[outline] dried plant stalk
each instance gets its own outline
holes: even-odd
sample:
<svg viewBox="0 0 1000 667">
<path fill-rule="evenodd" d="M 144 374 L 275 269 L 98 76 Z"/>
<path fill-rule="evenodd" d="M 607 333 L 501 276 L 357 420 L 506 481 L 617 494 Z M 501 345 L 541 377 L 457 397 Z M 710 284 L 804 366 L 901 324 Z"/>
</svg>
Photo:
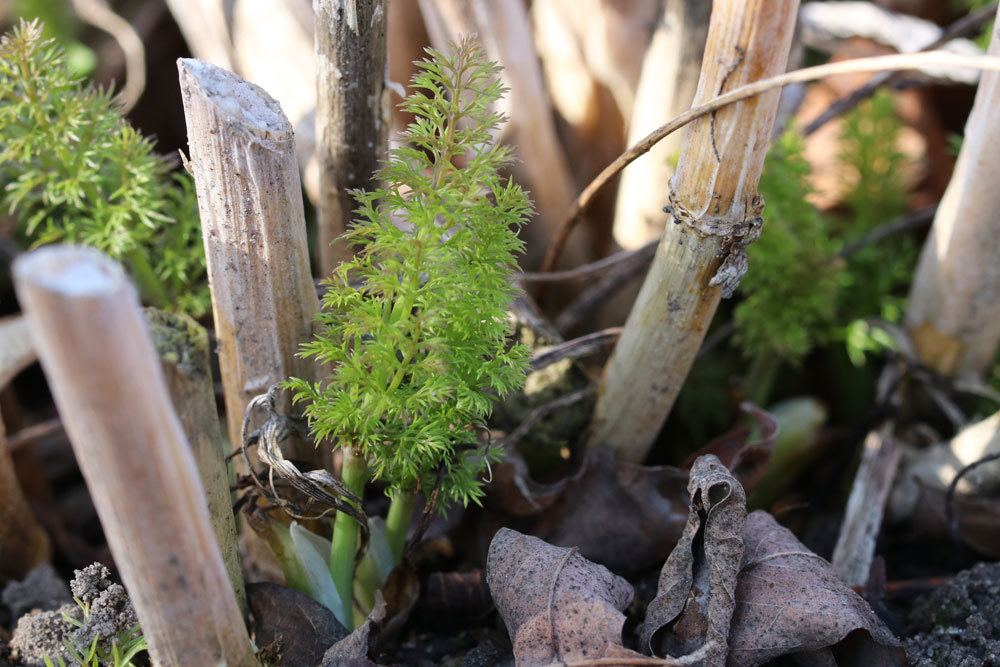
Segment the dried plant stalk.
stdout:
<svg viewBox="0 0 1000 667">
<path fill-rule="evenodd" d="M 265 91 L 220 68 L 195 60 L 182 59 L 178 62 L 191 154 L 191 166 L 195 179 L 207 258 L 230 443 L 240 443 L 243 415 L 248 402 L 288 376 L 314 378 L 313 362 L 296 357 L 299 345 L 309 339 L 319 303 L 310 273 L 300 180 L 294 153 L 292 128 L 278 104 Z M 304 461 L 314 461 L 318 451 L 308 443 L 299 443 L 286 454 Z"/>
<path fill-rule="evenodd" d="M 776 91 L 739 102 L 692 123 L 687 130 L 678 168 L 670 184 L 671 223 L 667 224 L 652 265 L 625 326 L 624 332 L 604 371 L 589 443 L 613 446 L 624 460 L 643 460 L 665 420 L 690 369 L 720 299 L 734 291 L 746 267 L 745 247 L 760 233 L 763 202 L 756 190 L 779 99 Z M 719 0 L 714 3 L 702 71 L 694 104 L 699 104 L 728 89 L 782 72 L 786 66 L 798 4 L 798 0 Z"/>
<path fill-rule="evenodd" d="M 982 74 L 974 106 L 966 126 L 965 138 L 952 178 L 939 206 L 923 250 L 910 294 L 906 322 L 922 361 L 939 372 L 948 376 L 981 375 L 993 367 L 1000 338 L 1000 220 L 1000 150 L 1000 73 L 989 71 Z M 1000 34 L 994 33 L 989 55 L 1000 55 Z"/>
<path fill-rule="evenodd" d="M 660 17 L 644 60 L 635 101 L 628 127 L 628 146 L 636 143 L 647 134 L 689 108 L 696 92 L 712 4 L 703 0 L 668 0 L 663 5 Z M 613 230 L 615 240 L 623 249 L 636 249 L 661 236 L 668 216 L 663 209 L 666 200 L 662 185 L 668 182 L 673 172 L 673 161 L 680 152 L 682 135 L 678 133 L 656 144 L 644 158 L 622 174 L 618 189 Z"/>
<path fill-rule="evenodd" d="M 29 322 L 51 390 L 102 523 L 109 544 L 136 609 L 156 666 L 253 665 L 257 662 L 216 543 L 195 462 L 165 386 L 158 358 L 149 337 L 137 297 L 120 266 L 90 248 L 51 246 L 22 256 L 14 264 L 15 287 Z"/>
<path fill-rule="evenodd" d="M 49 560 L 50 556 L 50 545 L 47 535 L 39 524 L 24 496 L 16 475 L 13 461 L 6 440 L 4 425 L 0 418 L 0 577 L 7 579 L 19 579 L 24 577 L 32 568 Z"/>
<path fill-rule="evenodd" d="M 167 0 L 167 4 L 195 57 L 234 72 L 267 90 L 279 103 L 295 129 L 298 158 L 305 188 L 311 201 L 317 202 L 319 190 L 319 168 L 315 153 L 316 61 L 313 45 L 314 19 L 310 0 L 261 1 L 257 0 Z"/>
<path fill-rule="evenodd" d="M 477 33 L 490 59 L 503 65 L 502 79 L 510 89 L 503 111 L 511 118 L 511 125 L 517 136 L 517 148 L 528 185 L 538 216 L 537 222 L 527 228 L 525 232 L 543 239 L 548 237 L 573 199 L 575 188 L 569 167 L 558 139 L 550 105 L 532 40 L 532 31 L 527 11 L 522 0 L 419 0 L 429 35 L 436 48 L 446 51 L 449 43 L 457 43 L 463 35 Z M 581 234 L 567 248 L 567 264 L 575 265 L 583 263 L 589 258 L 588 243 Z"/>
<path fill-rule="evenodd" d="M 885 426 L 878 430 L 870 432 L 864 442 L 862 459 L 853 483 L 840 532 L 832 557 L 832 567 L 849 586 L 863 586 L 868 583 L 871 565 L 874 558 L 877 538 L 880 530 L 887 499 L 892 488 L 901 453 L 897 446 L 890 426 Z"/>
<path fill-rule="evenodd" d="M 35 566 L 47 561 L 50 556 L 50 545 L 47 535 L 39 524 L 24 496 L 17 478 L 13 460 L 7 444 L 4 423 L 0 417 L 0 578 L 22 578 Z M 30 329 L 27 321 L 23 316 L 0 318 L 0 391 L 4 388 L 18 373 L 36 360 L 35 348 L 30 336 Z"/>
<path fill-rule="evenodd" d="M 317 90 L 316 131 L 319 166 L 319 195 L 317 224 L 320 249 L 320 269 L 325 276 L 339 263 L 352 255 L 352 248 L 336 238 L 346 231 L 356 205 L 349 189 L 371 189 L 371 180 L 385 154 L 389 118 L 385 84 L 387 49 L 387 21 L 386 0 L 358 0 L 346 3 L 335 0 L 313 0 L 316 19 Z"/>
<path fill-rule="evenodd" d="M 244 579 L 238 554 L 236 521 L 233 510 L 224 443 L 215 402 L 207 330 L 189 317 L 147 308 L 145 315 L 151 337 L 159 357 L 167 388 L 198 468 L 216 538 L 241 612 L 246 616 L 247 606 Z"/>
<path fill-rule="evenodd" d="M 4 387 L 21 371 L 36 360 L 36 353 L 30 337 L 30 333 L 27 321 L 23 317 L 15 316 L 0 319 L 0 390 Z"/>
</svg>

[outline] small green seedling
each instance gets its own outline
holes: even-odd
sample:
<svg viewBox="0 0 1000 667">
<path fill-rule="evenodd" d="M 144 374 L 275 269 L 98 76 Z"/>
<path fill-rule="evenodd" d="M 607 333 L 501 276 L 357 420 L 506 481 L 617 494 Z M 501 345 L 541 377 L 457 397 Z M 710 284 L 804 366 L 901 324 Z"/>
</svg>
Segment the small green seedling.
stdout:
<svg viewBox="0 0 1000 667">
<path fill-rule="evenodd" d="M 185 174 L 170 175 L 170 164 L 154 154 L 152 143 L 127 123 L 112 94 L 86 85 L 68 66 L 65 54 L 51 39 L 43 39 L 39 22 L 22 22 L 0 40 L 0 202 L 18 221 L 17 231 L 23 241 L 34 246 L 55 242 L 89 245 L 126 262 L 144 300 L 151 305 L 200 315 L 208 311 L 207 275 L 195 194 L 191 179 Z"/>
<path fill-rule="evenodd" d="M 385 524 L 385 540 L 395 562 L 402 556 L 417 492 L 435 492 L 441 504 L 478 502 L 484 494 L 480 475 L 497 452 L 482 443 L 477 431 L 491 411 L 493 400 L 522 386 L 529 354 L 526 347 L 511 343 L 507 310 L 514 297 L 513 274 L 522 244 L 516 233 L 532 211 L 526 192 L 500 173 L 512 156 L 493 139 L 505 119 L 492 109 L 505 91 L 498 78 L 499 66 L 485 60 L 481 49 L 467 38 L 448 55 L 431 49 L 412 82 L 413 91 L 401 107 L 416 117 L 376 178 L 385 185 L 370 192 L 355 192 L 360 217 L 344 237 L 359 250 L 355 258 L 339 266 L 327 281 L 317 336 L 302 351 L 331 369 L 328 378 L 315 383 L 293 378 L 287 384 L 302 403 L 316 442 L 328 442 L 343 452 L 342 481 L 358 497 L 369 480 L 384 482 L 392 502 Z M 359 526 L 349 515 L 337 513 L 329 561 L 330 574 L 341 600 L 352 600 Z M 341 622 L 352 628 L 354 614 L 342 612 Z"/>
</svg>

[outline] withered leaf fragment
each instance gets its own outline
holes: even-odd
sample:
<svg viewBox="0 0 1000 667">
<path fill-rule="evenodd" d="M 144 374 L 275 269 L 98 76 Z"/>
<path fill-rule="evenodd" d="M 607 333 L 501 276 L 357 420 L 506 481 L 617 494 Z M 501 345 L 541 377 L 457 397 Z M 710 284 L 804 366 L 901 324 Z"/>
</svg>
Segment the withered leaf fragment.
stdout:
<svg viewBox="0 0 1000 667">
<path fill-rule="evenodd" d="M 606 566 L 613 571 L 628 575 L 659 564 L 676 544 L 684 525 L 687 497 L 684 487 L 684 472 L 672 467 L 646 467 L 618 461 L 609 448 L 596 447 L 588 450 L 583 469 L 571 479 L 565 480 L 557 501 L 539 516 L 530 531 L 553 545 L 578 548 L 583 557 Z"/>
<path fill-rule="evenodd" d="M 625 618 L 622 612 L 633 599 L 633 591 L 630 584 L 601 566 L 586 560 L 573 549 L 552 546 L 539 539 L 504 528 L 498 532 L 491 543 L 487 564 L 487 581 L 497 607 L 512 638 L 516 664 L 528 666 L 606 658 L 641 657 L 621 646 L 621 633 Z"/>
<path fill-rule="evenodd" d="M 695 461 L 691 469 L 688 487 L 691 499 L 688 520 L 682 535 L 661 571 L 657 595 L 648 607 L 646 618 L 640 629 L 641 647 L 654 655 L 667 655 L 710 667 L 725 665 L 730 624 L 734 608 L 737 577 L 743 554 L 743 532 L 746 519 L 746 496 L 741 485 L 714 455 L 703 455 Z"/>
<path fill-rule="evenodd" d="M 370 667 L 377 664 L 369 660 L 368 656 L 374 642 L 376 632 L 380 629 L 387 613 L 387 606 L 380 592 L 376 592 L 374 606 L 367 619 L 351 633 L 334 644 L 325 652 L 320 667 Z"/>
<path fill-rule="evenodd" d="M 730 654 L 728 664 L 732 667 L 755 667 L 778 657 L 791 654 L 808 654 L 807 664 L 833 664 L 843 667 L 886 667 L 904 664 L 904 655 L 900 644 L 864 600 L 839 579 L 827 561 L 811 552 L 767 512 L 755 511 L 748 517 L 744 534 L 745 551 L 736 596 L 736 607 L 729 636 Z"/>
<path fill-rule="evenodd" d="M 280 665 L 314 665 L 319 663 L 328 647 L 348 635 L 346 630 L 336 619 L 331 611 L 304 593 L 271 583 L 261 582 L 248 584 L 246 588 L 248 601 L 253 615 L 255 640 L 260 648 L 273 647 L 280 656 Z"/>
</svg>

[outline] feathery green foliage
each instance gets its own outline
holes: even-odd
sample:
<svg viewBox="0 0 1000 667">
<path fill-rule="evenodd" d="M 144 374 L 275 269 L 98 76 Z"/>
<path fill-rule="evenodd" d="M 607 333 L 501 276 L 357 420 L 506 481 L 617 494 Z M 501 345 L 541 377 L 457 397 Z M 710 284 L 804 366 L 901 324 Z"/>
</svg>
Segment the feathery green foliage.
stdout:
<svg viewBox="0 0 1000 667">
<path fill-rule="evenodd" d="M 852 241 L 902 215 L 906 210 L 907 191 L 903 175 L 907 161 L 897 146 L 902 123 L 895 111 L 891 92 L 881 91 L 845 117 L 841 140 L 841 162 L 850 169 L 852 186 L 846 198 L 850 211 L 841 235 L 848 241 Z M 839 309 L 843 323 L 862 318 L 880 316 L 893 320 L 902 312 L 903 288 L 910 282 L 917 255 L 916 246 L 912 238 L 904 235 L 895 235 L 859 249 L 847 259 L 847 283 L 841 295 Z"/>
<path fill-rule="evenodd" d="M 843 263 L 837 256 L 838 244 L 831 234 L 831 222 L 806 199 L 812 190 L 806 180 L 811 170 L 803 155 L 804 142 L 796 131 L 789 129 L 769 151 L 759 185 L 766 204 L 764 233 L 748 250 L 751 269 L 744 278 L 741 287 L 744 297 L 734 310 L 736 329 L 734 341 L 747 357 L 775 353 L 787 362 L 795 363 L 817 345 L 828 341 L 835 326 L 838 293 L 843 283 Z"/>
<path fill-rule="evenodd" d="M 518 388 L 524 380 L 529 350 L 510 343 L 506 310 L 516 293 L 511 280 L 522 245 L 516 233 L 532 210 L 524 190 L 498 173 L 511 159 L 509 151 L 492 140 L 504 120 L 491 106 L 506 92 L 497 78 L 499 66 L 486 60 L 472 39 L 465 39 L 450 56 L 430 49 L 412 82 L 413 91 L 401 107 L 417 117 L 376 177 L 385 186 L 370 192 L 355 192 L 359 216 L 346 237 L 361 249 L 355 259 L 341 265 L 327 281 L 319 332 L 302 353 L 332 367 L 330 377 L 317 383 L 291 379 L 296 401 L 308 402 L 305 411 L 315 438 L 358 449 L 366 460 L 373 479 L 385 480 L 393 492 L 409 493 L 433 487 L 440 476 L 441 498 L 446 502 L 475 502 L 483 495 L 478 476 L 494 452 L 480 444 L 475 428 L 490 414 L 493 399 Z"/>
<path fill-rule="evenodd" d="M 51 40 L 42 38 L 40 24 L 23 22 L 0 41 L 0 181 L 3 205 L 17 216 L 24 239 L 35 246 L 57 241 L 91 245 L 128 264 L 144 298 L 155 305 L 200 315 L 209 308 L 205 267 L 195 195 L 188 175 L 171 176 L 168 163 L 154 154 L 152 144 L 125 121 L 110 92 L 93 89 L 68 70 L 63 50 Z"/>
</svg>

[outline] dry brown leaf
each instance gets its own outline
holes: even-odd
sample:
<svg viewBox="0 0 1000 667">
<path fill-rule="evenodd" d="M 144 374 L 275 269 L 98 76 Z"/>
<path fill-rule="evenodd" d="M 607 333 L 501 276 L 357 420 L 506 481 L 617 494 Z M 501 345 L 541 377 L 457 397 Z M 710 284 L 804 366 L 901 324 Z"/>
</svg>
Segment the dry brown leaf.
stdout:
<svg viewBox="0 0 1000 667">
<path fill-rule="evenodd" d="M 953 528 L 957 529 L 958 535 L 964 543 L 976 551 L 993 559 L 1000 558 L 1000 496 L 994 492 L 981 494 L 956 492 L 952 500 L 952 507 L 954 527 L 950 526 L 947 510 L 947 490 L 933 483 L 917 480 L 918 495 L 913 514 L 913 528 L 922 536 L 932 539 L 947 539 Z"/>
<path fill-rule="evenodd" d="M 280 665 L 318 665 L 328 647 L 347 636 L 347 630 L 337 621 L 332 612 L 304 593 L 271 583 L 249 583 L 246 588 L 248 602 L 252 612 L 255 641 L 261 649 L 270 648 L 280 656 Z"/>
<path fill-rule="evenodd" d="M 749 440 L 755 431 L 747 424 L 741 424 L 713 440 L 688 458 L 683 467 L 690 468 L 698 457 L 707 454 L 715 455 L 732 473 L 744 488 L 747 493 L 751 492 L 767 471 L 778 432 L 778 423 L 774 415 L 745 400 L 740 406 L 740 411 L 754 420 L 757 433 L 756 440 Z"/>
<path fill-rule="evenodd" d="M 627 574 L 637 572 L 661 562 L 675 545 L 683 529 L 688 501 L 685 487 L 686 473 L 673 467 L 646 467 L 617 461 L 611 449 L 594 448 L 589 451 L 584 467 L 579 474 L 566 481 L 558 501 L 542 514 L 530 532 L 555 545 L 578 548 L 582 556 L 620 573 Z"/>
<path fill-rule="evenodd" d="M 375 631 L 380 627 L 386 616 L 387 606 L 380 592 L 376 592 L 376 597 L 374 607 L 365 622 L 348 635 L 331 646 L 324 654 L 320 667 L 347 667 L 352 666 L 363 667 L 377 664 L 367 658 L 372 645 Z"/>
<path fill-rule="evenodd" d="M 622 612 L 634 598 L 631 585 L 602 566 L 588 561 L 574 549 L 552 546 L 539 539 L 503 527 L 491 542 L 487 564 L 487 581 L 497 607 L 512 638 L 514 654 L 518 665 L 535 665 L 640 655 L 623 648 L 621 634 L 625 618 Z"/>
<path fill-rule="evenodd" d="M 727 664 L 733 667 L 753 667 L 780 656 L 795 654 L 808 654 L 808 664 L 834 664 L 843 667 L 886 667 L 904 664 L 905 657 L 900 644 L 864 600 L 839 579 L 828 562 L 803 546 L 790 531 L 778 524 L 770 514 L 756 510 L 747 519 L 743 540 L 745 545 L 729 639 L 730 656 Z"/>
<path fill-rule="evenodd" d="M 734 593 L 743 550 L 742 536 L 746 519 L 746 497 L 743 488 L 714 455 L 703 455 L 692 464 L 688 489 L 691 499 L 689 515 L 682 535 L 661 571 L 657 595 L 648 607 L 646 619 L 640 629 L 641 647 L 655 655 L 686 656 L 708 667 L 725 665 L 730 623 L 734 606 Z"/>
</svg>

